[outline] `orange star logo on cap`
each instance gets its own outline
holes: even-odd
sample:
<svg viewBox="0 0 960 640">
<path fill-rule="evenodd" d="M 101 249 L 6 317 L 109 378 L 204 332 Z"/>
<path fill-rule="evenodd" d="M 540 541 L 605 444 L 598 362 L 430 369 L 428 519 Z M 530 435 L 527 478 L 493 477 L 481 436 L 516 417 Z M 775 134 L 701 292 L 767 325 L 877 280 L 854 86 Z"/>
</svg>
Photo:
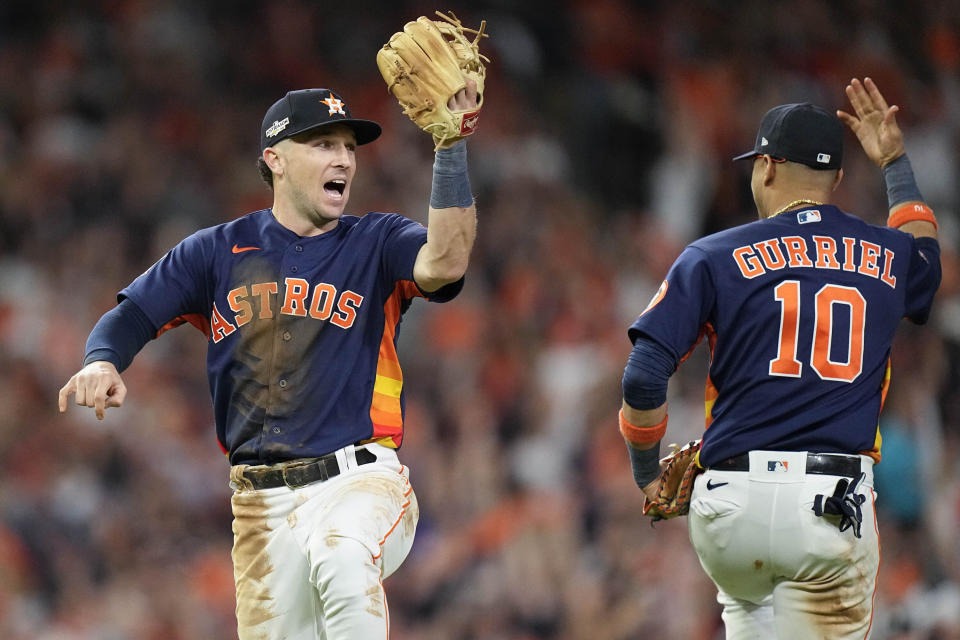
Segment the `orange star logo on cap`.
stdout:
<svg viewBox="0 0 960 640">
<path fill-rule="evenodd" d="M 332 95 L 324 100 L 319 101 L 325 104 L 329 107 L 329 111 L 328 115 L 332 115 L 336 113 L 346 115 L 343 109 L 344 103 L 340 100 L 336 98 Z"/>
</svg>

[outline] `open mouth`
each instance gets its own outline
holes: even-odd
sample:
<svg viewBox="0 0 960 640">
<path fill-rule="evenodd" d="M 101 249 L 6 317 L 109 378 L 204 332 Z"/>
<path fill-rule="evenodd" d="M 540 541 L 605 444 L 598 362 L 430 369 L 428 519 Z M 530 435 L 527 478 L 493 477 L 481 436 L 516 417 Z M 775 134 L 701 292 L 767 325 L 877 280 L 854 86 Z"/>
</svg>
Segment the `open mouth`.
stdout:
<svg viewBox="0 0 960 640">
<path fill-rule="evenodd" d="M 345 180 L 338 179 L 326 182 L 323 186 L 324 192 L 328 195 L 337 198 L 342 198 L 346 185 Z"/>
</svg>

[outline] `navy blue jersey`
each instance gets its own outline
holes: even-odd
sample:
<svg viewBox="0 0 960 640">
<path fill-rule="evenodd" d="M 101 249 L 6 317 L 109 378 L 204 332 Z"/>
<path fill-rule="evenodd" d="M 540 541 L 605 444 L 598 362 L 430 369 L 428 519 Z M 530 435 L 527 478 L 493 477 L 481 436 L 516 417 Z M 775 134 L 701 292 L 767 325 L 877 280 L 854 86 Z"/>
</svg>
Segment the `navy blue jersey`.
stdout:
<svg viewBox="0 0 960 640">
<path fill-rule="evenodd" d="M 669 349 L 679 363 L 703 337 L 707 337 L 712 353 L 705 397 L 707 426 L 699 461 L 706 466 L 753 449 L 864 453 L 880 459 L 878 418 L 890 376 L 889 355 L 895 331 L 903 316 L 921 324 L 926 321 L 940 278 L 939 245 L 933 238 L 917 238 L 892 228 L 874 226 L 827 204 L 760 220 L 702 238 L 687 247 L 673 265 L 655 298 L 630 328 L 631 340 L 643 334 Z"/>
<path fill-rule="evenodd" d="M 362 217 L 343 216 L 334 230 L 312 237 L 301 237 L 279 223 L 268 208 L 199 232 L 185 239 L 119 294 L 119 299 L 130 298 L 163 331 L 188 321 L 208 336 L 207 367 L 218 437 L 232 464 L 269 464 L 288 459 L 318 456 L 352 443 L 373 440 L 392 447 L 400 447 L 403 431 L 403 375 L 397 358 L 396 343 L 402 314 L 417 295 L 439 302 L 453 298 L 462 287 L 463 280 L 426 295 L 413 282 L 413 265 L 428 233 L 421 224 L 395 214 L 370 213 Z"/>
</svg>

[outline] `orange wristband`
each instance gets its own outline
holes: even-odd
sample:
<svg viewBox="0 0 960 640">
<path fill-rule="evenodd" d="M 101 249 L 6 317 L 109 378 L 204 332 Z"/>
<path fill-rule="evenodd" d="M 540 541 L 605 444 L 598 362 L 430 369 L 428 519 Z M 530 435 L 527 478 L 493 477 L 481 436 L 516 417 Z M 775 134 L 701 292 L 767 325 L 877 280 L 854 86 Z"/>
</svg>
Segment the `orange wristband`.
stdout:
<svg viewBox="0 0 960 640">
<path fill-rule="evenodd" d="M 938 229 L 938 224 L 932 211 L 926 204 L 915 202 L 901 205 L 892 212 L 889 217 L 887 223 L 889 227 L 897 228 L 909 222 L 918 221 L 928 222 L 934 225 L 935 229 Z"/>
<path fill-rule="evenodd" d="M 631 424 L 624 417 L 622 408 L 619 415 L 620 432 L 628 441 L 637 444 L 643 444 L 656 442 L 662 439 L 665 433 L 668 419 L 668 415 L 659 423 L 655 425 L 642 427 Z"/>
</svg>

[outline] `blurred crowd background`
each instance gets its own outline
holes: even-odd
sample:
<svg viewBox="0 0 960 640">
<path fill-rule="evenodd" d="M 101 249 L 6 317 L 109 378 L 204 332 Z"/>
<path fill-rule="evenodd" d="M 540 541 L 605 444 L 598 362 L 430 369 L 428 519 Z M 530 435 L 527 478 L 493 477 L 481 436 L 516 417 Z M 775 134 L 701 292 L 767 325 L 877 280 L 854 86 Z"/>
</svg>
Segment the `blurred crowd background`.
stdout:
<svg viewBox="0 0 960 640">
<path fill-rule="evenodd" d="M 355 2 L 219 0 L 6 0 L 0 4 L 0 637 L 10 640 L 217 640 L 235 638 L 228 467 L 214 437 L 201 334 L 185 327 L 149 344 L 125 373 L 128 401 L 99 423 L 89 409 L 56 413 L 57 391 L 80 365 L 86 335 L 120 289 L 189 233 L 269 205 L 270 196 L 255 172 L 259 124 L 267 107 L 289 89 L 323 85 L 341 92 L 355 114 L 382 122 L 384 137 L 358 152 L 359 171 L 348 212 L 395 211 L 425 222 L 432 163 L 432 142 L 403 116 L 376 71 L 375 52 L 407 19 L 451 8 L 469 25 L 488 19 L 489 88 L 479 131 L 469 142 L 472 182 L 479 208 L 479 237 L 463 294 L 451 305 L 414 304 L 401 327 L 401 359 L 407 376 L 407 431 L 400 457 L 410 468 L 422 511 L 415 547 L 405 564 L 386 584 L 396 640 L 622 640 L 652 637 L 713 640 L 723 635 L 714 589 L 699 567 L 682 519 L 649 526 L 617 426 L 621 373 L 630 347 L 625 330 L 647 303 L 681 248 L 696 237 L 755 218 L 746 168 L 729 160 L 752 145 L 760 115 L 775 104 L 806 100 L 843 108 L 848 79 L 870 75 L 896 105 L 920 188 L 940 219 L 945 277 L 928 327 L 904 325 L 893 350 L 893 386 L 882 418 L 883 460 L 876 470 L 883 559 L 873 637 L 878 640 L 960 639 L 960 393 L 960 303 L 956 253 L 960 196 L 960 10 L 950 1 L 603 0 L 447 2 Z M 886 203 L 880 174 L 849 135 L 838 205 L 876 223 L 885 222 Z M 669 443 L 701 433 L 707 356 L 702 346 L 671 380 Z"/>
</svg>

